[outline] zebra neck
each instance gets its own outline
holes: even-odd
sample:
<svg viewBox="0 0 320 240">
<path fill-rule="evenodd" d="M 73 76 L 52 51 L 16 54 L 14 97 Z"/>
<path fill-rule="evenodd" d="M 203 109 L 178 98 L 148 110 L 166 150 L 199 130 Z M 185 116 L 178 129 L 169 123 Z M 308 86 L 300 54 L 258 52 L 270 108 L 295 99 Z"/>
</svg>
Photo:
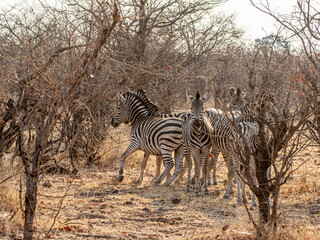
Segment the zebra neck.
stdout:
<svg viewBox="0 0 320 240">
<path fill-rule="evenodd" d="M 144 117 L 149 115 L 149 111 L 145 108 L 141 108 L 141 105 L 135 105 L 137 106 L 132 106 L 130 109 L 130 120 L 132 124 L 132 125 L 136 125 L 139 120 L 139 119 L 144 118 Z"/>
<path fill-rule="evenodd" d="M 192 131 L 195 133 L 193 134 L 199 135 L 203 134 L 207 132 L 207 130 L 206 126 L 202 120 L 200 123 L 200 125 L 201 126 L 197 127 L 192 124 Z"/>
</svg>

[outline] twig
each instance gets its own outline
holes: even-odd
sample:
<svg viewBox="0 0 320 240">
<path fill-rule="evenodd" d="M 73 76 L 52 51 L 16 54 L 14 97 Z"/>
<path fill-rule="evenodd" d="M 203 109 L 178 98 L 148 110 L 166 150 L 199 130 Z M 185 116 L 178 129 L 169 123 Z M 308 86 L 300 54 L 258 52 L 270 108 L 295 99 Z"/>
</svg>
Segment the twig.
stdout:
<svg viewBox="0 0 320 240">
<path fill-rule="evenodd" d="M 249 210 L 245 201 L 244 196 L 241 196 L 244 198 L 242 199 L 246 210 L 249 217 L 249 218 L 253 224 L 256 230 L 258 230 L 258 227 L 252 216 L 252 215 Z"/>
<path fill-rule="evenodd" d="M 63 202 L 63 201 L 67 195 L 68 191 L 69 191 L 70 187 L 72 184 L 74 180 L 72 178 L 72 180 L 68 186 L 66 190 L 64 195 L 61 198 L 59 203 L 59 207 L 57 212 L 55 216 L 54 217 L 53 222 L 51 226 L 45 235 L 43 239 L 46 239 L 51 231 L 52 231 L 52 229 L 56 222 L 56 220 L 60 212 Z"/>
<path fill-rule="evenodd" d="M 24 172 L 18 172 L 6 178 L 0 182 L 0 185 L 13 177 L 22 173 Z"/>
<path fill-rule="evenodd" d="M 89 108 L 87 107 L 88 106 L 79 100 L 77 99 L 75 100 L 74 101 L 79 103 L 85 107 L 90 115 L 93 122 L 94 124 L 95 122 L 94 117 L 93 117 L 91 112 Z"/>
<path fill-rule="evenodd" d="M 82 234 L 76 233 L 75 235 L 83 237 L 96 238 L 107 238 L 112 239 L 115 237 L 108 235 L 96 235 L 86 234 Z"/>
<path fill-rule="evenodd" d="M 23 210 L 22 197 L 22 186 L 21 175 L 20 177 L 20 187 L 19 192 L 20 204 L 20 208 L 22 212 L 25 212 L 25 210 Z"/>
</svg>

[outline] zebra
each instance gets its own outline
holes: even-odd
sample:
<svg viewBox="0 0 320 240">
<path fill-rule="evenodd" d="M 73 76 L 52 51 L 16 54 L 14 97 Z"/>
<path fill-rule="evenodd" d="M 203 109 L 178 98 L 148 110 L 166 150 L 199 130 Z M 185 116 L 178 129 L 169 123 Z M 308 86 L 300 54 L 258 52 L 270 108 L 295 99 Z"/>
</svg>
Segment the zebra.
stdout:
<svg viewBox="0 0 320 240">
<path fill-rule="evenodd" d="M 186 111 L 182 111 L 184 112 L 166 114 L 160 113 L 158 107 L 151 102 L 146 95 L 146 91 L 138 89 L 139 90 L 134 91 L 133 93 L 137 95 L 144 103 L 147 108 L 149 109 L 150 115 L 160 117 L 172 117 L 183 118 L 187 114 L 190 112 Z M 218 184 L 216 172 L 216 161 L 214 161 L 214 157 L 212 156 L 218 156 L 220 151 L 216 148 L 215 147 L 215 151 L 210 154 L 211 160 L 209 161 L 214 163 L 212 165 L 211 163 L 211 168 L 209 172 L 208 183 L 208 185 L 211 185 L 211 180 L 210 173 L 213 168 L 213 173 L 212 177 L 213 181 L 213 185 L 217 185 Z M 183 170 L 180 175 L 179 179 L 182 180 L 184 174 L 187 168 L 188 163 L 192 160 L 189 161 L 188 158 L 189 157 L 187 153 L 185 153 L 185 162 Z M 213 114 L 222 114 L 226 113 L 224 111 L 220 109 L 213 108 L 211 109 L 205 110 L 206 113 L 210 111 L 210 115 Z M 141 174 L 143 175 L 144 168 L 146 165 L 147 158 L 144 158 L 142 163 L 141 166 Z M 157 157 L 157 164 L 156 173 L 160 172 L 160 168 L 161 162 Z M 232 113 L 236 116 L 240 115 L 238 111 L 235 111 Z M 228 162 L 225 155 L 224 154 L 225 162 Z M 188 189 L 188 187 L 185 188 Z"/>
<path fill-rule="evenodd" d="M 117 127 L 124 122 L 126 123 L 131 122 L 130 144 L 120 158 L 120 164 L 118 180 L 121 182 L 124 178 L 123 171 L 124 162 L 126 158 L 137 150 L 141 150 L 148 154 L 162 156 L 164 162 L 165 168 L 164 170 L 157 179 L 155 179 L 154 184 L 159 184 L 165 176 L 174 166 L 171 154 L 174 150 L 175 154 L 175 170 L 173 175 L 169 177 L 163 185 L 167 186 L 178 176 L 182 169 L 182 159 L 184 150 L 181 141 L 181 136 L 182 120 L 178 118 L 161 118 L 150 116 L 150 112 L 141 99 L 136 95 L 130 92 L 126 92 L 120 96 L 120 101 L 116 111 L 113 115 L 111 122 L 112 127 Z"/>
<path fill-rule="evenodd" d="M 237 120 L 242 129 L 240 131 L 244 137 L 244 139 L 238 135 L 238 143 L 243 144 L 243 139 L 249 147 L 254 151 L 257 147 L 259 128 L 258 123 L 253 119 L 254 115 L 253 107 L 269 108 L 267 112 L 272 109 L 272 111 L 276 111 L 274 104 L 275 101 L 273 96 L 269 94 L 262 94 L 260 93 L 255 96 L 256 100 L 253 104 L 249 104 L 248 100 L 246 98 L 246 91 L 241 91 L 238 87 L 237 90 L 231 88 L 230 90 L 231 100 L 229 106 L 231 106 L 235 109 L 241 111 L 241 116 Z M 258 186 L 258 182 L 256 176 L 256 166 L 254 161 L 251 156 L 249 164 L 249 168 L 250 174 L 255 185 Z M 267 113 L 266 119 L 271 123 L 270 125 L 272 129 L 275 124 L 274 118 Z M 246 191 L 245 184 L 239 179 L 241 183 L 236 185 L 242 185 L 242 189 L 245 200 L 247 203 L 246 195 Z M 269 136 L 269 129 L 266 125 L 264 130 L 266 139 L 268 142 Z M 252 206 L 257 206 L 255 193 L 252 197 Z M 269 180 L 271 177 L 271 168 L 269 168 L 267 173 Z M 236 168 L 239 172 L 240 164 L 239 160 L 236 164 Z M 269 204 L 272 208 L 272 202 L 269 196 Z"/>
<path fill-rule="evenodd" d="M 149 111 L 149 115 L 159 117 L 172 117 L 183 118 L 188 112 L 186 111 L 178 113 L 173 113 L 167 114 L 159 113 L 158 107 L 151 102 L 146 95 L 146 91 L 139 89 L 133 92 L 133 93 L 139 97 L 143 102 Z M 216 163 L 215 159 L 219 154 L 221 148 L 213 148 L 211 155 L 209 174 L 213 168 L 213 175 L 212 177 L 214 186 L 218 184 L 216 174 Z M 213 125 L 216 120 L 216 114 L 224 116 L 225 111 L 218 109 L 214 108 L 212 109 L 205 110 L 205 113 L 212 118 L 211 121 Z M 189 157 L 187 153 L 184 153 L 186 159 L 183 170 L 180 175 L 179 179 L 176 180 L 182 179 L 183 175 L 187 168 L 188 164 L 192 165 L 188 159 Z M 144 157 L 141 166 L 141 173 L 139 179 L 143 179 L 143 172 L 146 165 L 147 158 Z M 229 158 L 226 153 L 230 153 L 230 149 L 226 151 L 222 151 L 222 154 L 228 167 Z M 157 165 L 155 178 L 160 171 L 161 159 L 157 159 Z M 236 116 L 240 115 L 238 111 L 234 111 L 227 114 L 232 114 Z M 211 185 L 211 179 L 212 178 L 208 177 L 208 184 Z M 190 187 L 186 187 L 187 191 Z M 228 198 L 227 194 L 224 198 Z M 233 191 L 231 188 L 231 194 Z"/>
<path fill-rule="evenodd" d="M 209 180 L 208 184 L 211 185 L 211 181 L 210 174 L 211 170 L 213 170 L 212 175 L 212 181 L 213 185 L 218 185 L 217 174 L 217 165 L 216 167 L 218 155 L 221 153 L 228 168 L 229 170 L 229 156 L 228 151 L 226 151 L 222 150 L 227 148 L 220 145 L 214 145 L 211 152 L 210 156 L 209 173 Z M 215 128 L 214 129 L 215 134 L 219 134 L 220 122 L 216 123 L 217 119 L 221 120 L 221 117 L 226 116 L 230 118 L 236 118 L 240 116 L 240 111 L 227 111 L 227 112 L 220 109 L 212 108 L 214 109 L 208 109 L 205 111 L 208 116 L 209 117 L 212 124 Z M 233 193 L 233 191 L 231 188 L 231 193 Z"/>
<path fill-rule="evenodd" d="M 133 92 L 132 93 L 136 95 L 143 103 L 150 113 L 147 115 L 151 116 L 163 118 L 168 118 L 172 117 L 176 118 L 180 118 L 188 112 L 174 113 L 167 114 L 159 113 L 158 107 L 150 101 L 146 94 L 145 90 L 138 89 Z M 150 155 L 150 154 L 145 153 L 143 159 L 141 163 L 141 168 L 140 175 L 137 181 L 136 180 L 136 184 L 140 184 L 142 182 L 145 168 Z M 152 180 L 150 181 L 153 182 L 160 174 L 160 170 L 161 166 L 162 158 L 161 156 L 156 156 L 156 172 Z M 177 185 L 182 179 L 185 171 L 186 171 L 185 167 L 183 167 L 183 169 L 179 177 L 175 182 Z M 167 173 L 167 178 L 171 176 L 170 172 Z"/>
<path fill-rule="evenodd" d="M 133 93 L 137 95 L 144 103 L 145 105 L 149 110 L 151 116 L 166 118 L 170 117 L 183 118 L 190 112 L 186 111 L 185 111 L 177 113 L 171 113 L 167 114 L 159 113 L 159 110 L 157 106 L 152 103 L 146 95 L 146 91 L 144 90 L 139 89 L 133 92 Z M 181 172 L 179 177 L 175 183 L 179 183 L 183 178 L 183 176 L 187 168 L 188 164 L 190 164 L 189 167 L 192 167 L 191 157 L 186 153 L 184 154 L 185 158 L 185 163 L 182 172 Z M 213 177 L 213 184 L 217 186 L 216 170 L 215 166 L 214 168 Z M 141 174 L 143 174 L 144 168 L 146 165 L 147 158 L 144 158 L 142 163 Z M 156 173 L 157 174 L 160 170 L 161 162 L 157 158 Z M 205 111 L 212 111 L 218 113 L 223 113 L 223 111 L 219 109 L 210 109 Z M 211 179 L 212 178 L 208 177 L 208 184 L 211 185 Z M 185 188 L 189 191 L 189 186 Z M 190 185 L 190 181 L 189 179 L 189 184 L 188 186 Z M 190 175 L 189 178 L 190 180 Z"/>
<path fill-rule="evenodd" d="M 191 112 L 183 116 L 182 131 L 182 142 L 184 146 L 186 156 L 192 155 L 194 161 L 195 171 L 195 190 L 194 194 L 198 195 L 201 190 L 200 171 L 200 163 L 203 162 L 203 173 L 204 193 L 205 195 L 209 194 L 208 187 L 207 176 L 208 178 L 208 169 L 207 167 L 209 154 L 212 146 L 211 136 L 212 134 L 212 127 L 210 122 L 203 109 L 203 103 L 206 99 L 206 97 L 200 98 L 200 94 L 198 91 L 195 98 L 191 95 L 187 94 L 188 101 L 192 101 L 191 106 Z M 191 168 L 190 157 L 187 158 L 188 170 L 188 178 L 187 183 L 186 190 L 189 190 L 190 180 L 190 176 Z"/>
</svg>

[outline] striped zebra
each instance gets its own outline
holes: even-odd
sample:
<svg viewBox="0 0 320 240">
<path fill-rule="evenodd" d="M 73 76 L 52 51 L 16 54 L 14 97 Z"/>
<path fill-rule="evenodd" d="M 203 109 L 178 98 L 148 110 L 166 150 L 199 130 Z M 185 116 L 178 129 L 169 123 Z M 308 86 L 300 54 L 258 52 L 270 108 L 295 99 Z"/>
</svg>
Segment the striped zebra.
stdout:
<svg viewBox="0 0 320 240">
<path fill-rule="evenodd" d="M 139 97 L 143 102 L 148 109 L 151 116 L 164 117 L 164 118 L 169 117 L 176 117 L 183 118 L 188 112 L 184 111 L 184 112 L 168 114 L 159 113 L 158 107 L 151 102 L 146 95 L 146 91 L 142 90 L 137 90 L 132 92 Z M 213 175 L 212 177 L 214 186 L 218 184 L 216 173 L 216 159 L 220 152 L 221 152 L 228 167 L 230 169 L 229 164 L 229 158 L 228 154 L 230 153 L 230 148 L 227 150 L 223 150 L 227 147 L 222 148 L 214 147 L 211 152 L 211 156 L 209 174 L 213 168 Z M 204 111 L 211 119 L 211 123 L 214 124 L 219 129 L 219 124 L 215 124 L 216 119 L 216 115 L 221 116 L 219 115 L 225 116 L 225 111 L 218 109 L 209 109 Z M 186 170 L 188 166 L 192 167 L 191 157 L 185 152 L 185 162 L 183 170 L 180 175 L 179 179 L 182 179 L 183 175 Z M 144 167 L 146 166 L 146 162 L 148 158 L 144 158 L 141 165 L 141 172 L 140 176 L 143 176 Z M 155 178 L 160 170 L 161 161 L 157 159 L 157 168 Z M 234 111 L 231 113 L 227 112 L 233 116 L 239 116 L 239 111 Z M 232 179 L 234 175 L 231 169 L 229 170 L 229 174 Z M 211 185 L 211 179 L 212 178 L 208 177 L 208 184 Z M 190 188 L 190 180 L 186 188 L 188 191 Z M 230 193 L 233 193 L 232 185 L 229 184 L 231 189 Z M 228 198 L 230 196 L 227 194 L 225 194 L 225 198 Z M 215 132 L 219 135 L 219 130 Z M 142 177 L 138 178 L 142 180 Z M 190 158 L 190 160 L 187 159 Z M 189 178 L 190 179 L 189 173 Z"/>
<path fill-rule="evenodd" d="M 209 180 L 208 184 L 211 185 L 211 179 L 210 174 L 211 170 L 213 170 L 212 175 L 212 181 L 213 185 L 218 185 L 217 174 L 217 163 L 218 155 L 221 153 L 226 164 L 228 168 L 228 170 L 230 173 L 229 158 L 229 153 L 226 149 L 227 149 L 227 147 L 220 145 L 224 143 L 220 142 L 220 144 L 216 145 L 213 146 L 210 156 L 209 173 Z M 214 133 L 217 134 L 221 134 L 220 127 L 224 128 L 224 125 L 222 124 L 221 117 L 228 116 L 230 119 L 239 117 L 241 112 L 237 111 L 227 111 L 227 112 L 220 109 L 207 109 L 206 113 L 210 119 L 211 123 L 214 128 Z M 233 192 L 232 187 L 229 192 L 233 194 Z"/>
<path fill-rule="evenodd" d="M 138 89 L 133 92 L 132 93 L 136 95 L 143 103 L 150 113 L 147 115 L 151 116 L 163 118 L 168 118 L 172 117 L 176 118 L 180 118 L 186 114 L 188 112 L 174 113 L 167 114 L 159 113 L 158 107 L 150 101 L 146 94 L 145 90 Z M 142 182 L 145 168 L 150 155 L 145 153 L 144 157 L 141 163 L 141 168 L 140 175 L 137 181 L 137 185 L 138 184 Z M 154 178 L 150 181 L 153 182 L 160 174 L 160 173 L 162 158 L 161 156 L 156 156 L 156 172 Z M 175 182 L 175 183 L 179 184 L 181 180 L 182 181 L 183 176 L 186 169 L 184 166 L 183 169 L 179 177 Z M 171 176 L 170 172 L 167 173 L 167 178 Z"/>
<path fill-rule="evenodd" d="M 139 90 L 134 91 L 133 93 L 137 95 L 144 103 L 147 108 L 149 109 L 150 115 L 158 117 L 166 118 L 171 117 L 182 118 L 186 116 L 186 115 L 190 113 L 188 111 L 184 111 L 179 113 L 172 113 L 166 114 L 160 113 L 158 107 L 152 103 L 146 95 L 146 91 L 138 89 Z M 185 158 L 185 163 L 182 172 L 181 172 L 179 177 L 176 182 L 177 183 L 178 183 L 183 180 L 183 176 L 188 167 L 189 168 L 187 169 L 192 168 L 191 156 L 187 153 L 184 154 Z M 162 162 L 157 160 L 157 163 L 156 174 L 160 171 L 161 163 Z M 214 168 L 213 176 L 214 182 L 214 184 L 217 184 L 216 172 L 216 168 Z M 223 113 L 223 111 L 218 109 L 209 109 L 208 111 Z M 190 189 L 190 174 L 189 176 L 189 182 L 188 187 L 185 188 L 188 190 Z M 208 176 L 208 184 L 211 185 L 211 180 Z M 145 166 L 147 162 L 141 164 L 141 165 Z M 142 174 L 143 170 L 141 167 L 141 172 Z M 143 160 L 147 161 L 147 158 Z"/>
<path fill-rule="evenodd" d="M 167 179 L 163 185 L 167 186 L 178 176 L 182 169 L 182 159 L 184 150 L 181 141 L 181 134 L 182 120 L 177 118 L 161 118 L 150 116 L 150 112 L 141 99 L 136 95 L 130 92 L 126 92 L 120 96 L 120 101 L 116 111 L 112 117 L 111 124 L 113 127 L 117 127 L 123 122 L 127 123 L 131 122 L 130 144 L 120 158 L 120 164 L 118 180 L 121 182 L 124 178 L 123 173 L 124 162 L 126 158 L 136 151 L 141 150 L 150 155 L 162 156 L 164 162 L 165 168 L 158 178 L 154 182 L 154 184 L 159 184 L 168 172 L 172 169 L 174 164 L 170 153 L 175 152 L 175 170 L 173 175 Z"/>
<path fill-rule="evenodd" d="M 203 173 L 204 194 L 209 194 L 208 188 L 208 167 L 207 169 L 209 155 L 212 145 L 211 137 L 212 133 L 212 127 L 210 121 L 206 115 L 203 109 L 203 103 L 206 99 L 206 97 L 200 98 L 200 94 L 198 91 L 195 98 L 191 95 L 187 94 L 188 101 L 192 101 L 191 106 L 191 112 L 188 114 L 183 116 L 182 131 L 182 142 L 184 146 L 185 150 L 185 154 L 188 156 L 192 155 L 194 161 L 195 171 L 195 190 L 194 194 L 198 195 L 201 190 L 200 172 L 200 168 L 201 162 L 203 165 L 202 169 Z M 190 158 L 188 158 L 188 177 L 186 189 L 188 190 L 190 183 L 191 167 Z"/>
<path fill-rule="evenodd" d="M 233 141 L 235 134 L 234 128 L 230 122 L 230 119 L 224 114 L 216 114 L 218 113 L 208 111 L 206 113 L 211 123 L 213 129 L 212 138 L 213 149 L 212 149 L 211 153 L 213 157 L 212 158 L 209 165 L 209 172 L 213 168 L 215 168 L 216 163 L 219 152 L 222 154 L 227 166 L 228 170 L 228 180 L 225 192 L 222 198 L 228 199 L 231 193 L 232 195 L 233 193 L 232 181 L 235 174 L 234 167 L 235 157 L 232 151 L 232 147 L 231 142 Z"/>
<path fill-rule="evenodd" d="M 246 97 L 246 91 L 241 91 L 238 87 L 237 90 L 231 89 L 231 100 L 230 105 L 235 109 L 241 111 L 242 115 L 237 119 L 241 128 L 240 132 L 244 136 L 242 137 L 238 135 L 238 144 L 242 145 L 247 144 L 253 153 L 258 146 L 258 141 L 259 127 L 258 123 L 254 119 L 254 110 L 251 108 L 266 108 L 266 118 L 271 128 L 274 128 L 275 123 L 273 117 L 269 113 L 270 110 L 276 111 L 274 104 L 275 101 L 273 96 L 269 94 L 256 94 L 254 103 L 249 103 Z M 257 186 L 259 185 L 258 181 L 256 177 L 256 165 L 252 156 L 249 163 L 249 168 L 250 174 L 255 185 Z M 246 201 L 246 191 L 245 184 L 239 179 L 240 184 L 242 187 L 243 195 Z M 269 128 L 265 125 L 264 129 L 266 140 L 267 142 L 269 139 Z M 253 193 L 252 200 L 252 206 L 257 206 L 256 197 Z M 269 168 L 267 173 L 269 180 L 271 177 L 271 168 Z M 240 167 L 240 162 L 238 161 L 235 168 L 239 171 Z M 272 208 L 272 202 L 269 196 L 269 204 Z M 241 143 L 241 141 L 245 141 L 246 143 Z"/>
<path fill-rule="evenodd" d="M 186 111 L 178 113 L 173 113 L 167 114 L 159 113 L 159 111 L 158 107 L 151 102 L 146 95 L 146 91 L 140 89 L 133 92 L 135 94 L 142 100 L 149 110 L 150 114 L 150 115 L 160 117 L 172 117 L 183 118 L 187 114 L 190 113 Z M 211 180 L 210 173 L 213 168 L 213 173 L 212 177 L 214 186 L 218 184 L 216 172 L 216 160 L 215 162 L 212 156 L 218 156 L 220 151 L 216 148 L 215 151 L 210 154 L 211 158 L 210 162 L 212 162 L 211 166 L 211 170 L 209 171 L 208 184 L 209 185 L 211 185 Z M 180 175 L 179 179 L 177 179 L 181 181 L 185 172 L 187 168 L 188 164 L 191 164 L 191 168 L 193 163 L 188 160 L 189 155 L 185 154 L 185 162 L 183 170 Z M 210 114 L 224 114 L 223 110 L 212 108 L 214 109 L 210 109 L 204 111 L 207 112 L 205 113 L 210 112 Z M 157 158 L 157 165 L 156 172 L 158 173 L 160 170 L 161 160 L 160 162 Z M 237 112 L 233 112 L 234 116 L 238 116 L 240 114 Z M 146 166 L 146 162 L 144 162 L 141 166 Z M 141 172 L 143 175 L 143 172 L 144 168 L 141 168 Z M 224 155 L 224 157 L 226 162 L 228 161 Z M 144 157 L 143 161 L 148 161 Z M 189 186 L 185 188 L 189 191 Z"/>
</svg>

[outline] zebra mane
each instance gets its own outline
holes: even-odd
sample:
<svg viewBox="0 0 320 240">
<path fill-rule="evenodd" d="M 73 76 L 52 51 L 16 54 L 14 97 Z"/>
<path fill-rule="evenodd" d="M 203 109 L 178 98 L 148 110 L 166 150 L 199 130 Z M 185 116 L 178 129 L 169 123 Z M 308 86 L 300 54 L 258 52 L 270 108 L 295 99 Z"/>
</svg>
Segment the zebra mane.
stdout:
<svg viewBox="0 0 320 240">
<path fill-rule="evenodd" d="M 140 99 L 143 104 L 149 112 L 149 115 L 153 116 L 157 115 L 159 110 L 157 106 L 150 101 L 146 95 L 146 91 L 144 90 L 139 89 L 133 92 L 133 94 L 139 99 Z"/>
<path fill-rule="evenodd" d="M 199 100 L 200 98 L 200 94 L 198 90 L 196 94 L 196 99 Z"/>
</svg>

